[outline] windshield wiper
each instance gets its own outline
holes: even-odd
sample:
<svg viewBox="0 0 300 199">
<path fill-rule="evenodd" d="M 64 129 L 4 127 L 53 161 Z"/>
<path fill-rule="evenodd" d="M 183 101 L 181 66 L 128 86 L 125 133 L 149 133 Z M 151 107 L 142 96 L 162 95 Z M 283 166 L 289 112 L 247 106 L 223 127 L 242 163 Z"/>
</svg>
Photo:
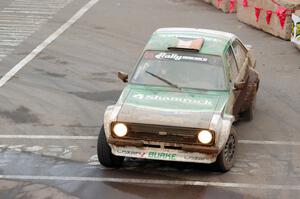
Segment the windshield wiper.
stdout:
<svg viewBox="0 0 300 199">
<path fill-rule="evenodd" d="M 154 77 L 160 80 L 173 87 L 177 89 L 182 90 L 182 88 L 166 79 L 163 78 L 157 75 L 146 70 L 145 72 Z"/>
</svg>

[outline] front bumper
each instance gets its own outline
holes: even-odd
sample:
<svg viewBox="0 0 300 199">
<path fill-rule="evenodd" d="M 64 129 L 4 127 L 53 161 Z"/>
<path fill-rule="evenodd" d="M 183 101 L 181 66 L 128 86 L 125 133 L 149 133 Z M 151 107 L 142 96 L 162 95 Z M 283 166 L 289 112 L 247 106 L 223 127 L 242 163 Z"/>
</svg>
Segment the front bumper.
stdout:
<svg viewBox="0 0 300 199">
<path fill-rule="evenodd" d="M 219 151 L 218 147 L 210 147 L 191 145 L 186 145 L 182 144 L 174 146 L 169 145 L 168 143 L 164 143 L 146 144 L 144 142 L 137 140 L 127 140 L 121 139 L 109 138 L 108 141 L 112 149 L 112 153 L 117 156 L 122 156 L 127 157 L 158 160 L 173 161 L 185 162 L 206 163 L 211 163 L 215 162 Z M 159 146 L 157 147 L 149 147 L 151 146 Z"/>
</svg>

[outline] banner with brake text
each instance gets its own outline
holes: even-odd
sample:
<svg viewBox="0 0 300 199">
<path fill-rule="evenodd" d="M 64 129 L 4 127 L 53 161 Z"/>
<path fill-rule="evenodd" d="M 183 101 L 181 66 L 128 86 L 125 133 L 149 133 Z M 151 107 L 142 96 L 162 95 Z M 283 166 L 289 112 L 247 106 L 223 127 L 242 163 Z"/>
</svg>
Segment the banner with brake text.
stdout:
<svg viewBox="0 0 300 199">
<path fill-rule="evenodd" d="M 298 16 L 294 14 L 292 14 L 292 21 L 293 19 L 292 28 L 292 34 L 291 41 L 295 44 L 300 46 L 300 16 Z"/>
</svg>

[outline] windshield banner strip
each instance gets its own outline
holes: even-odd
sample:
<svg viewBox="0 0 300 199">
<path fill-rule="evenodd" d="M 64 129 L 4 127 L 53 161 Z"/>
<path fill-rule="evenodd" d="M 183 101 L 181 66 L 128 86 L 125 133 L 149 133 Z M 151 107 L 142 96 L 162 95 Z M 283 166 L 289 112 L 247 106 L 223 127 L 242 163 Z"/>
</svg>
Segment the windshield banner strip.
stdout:
<svg viewBox="0 0 300 199">
<path fill-rule="evenodd" d="M 176 53 L 159 52 L 157 53 L 149 51 L 145 53 L 144 56 L 145 59 L 151 59 L 166 60 L 183 61 L 187 61 L 204 62 L 208 62 L 208 58 L 203 56 L 195 56 L 187 55 L 183 53 L 182 54 Z"/>
</svg>

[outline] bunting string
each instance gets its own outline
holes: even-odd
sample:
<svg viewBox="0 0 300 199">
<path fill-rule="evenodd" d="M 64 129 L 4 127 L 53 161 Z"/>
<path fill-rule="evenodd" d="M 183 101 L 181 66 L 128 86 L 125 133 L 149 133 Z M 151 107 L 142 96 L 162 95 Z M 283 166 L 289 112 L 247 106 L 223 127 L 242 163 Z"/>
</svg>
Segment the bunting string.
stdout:
<svg viewBox="0 0 300 199">
<path fill-rule="evenodd" d="M 276 14 L 279 20 L 281 28 L 283 29 L 284 27 L 287 16 L 290 16 L 296 11 L 292 9 L 287 9 L 286 7 L 282 6 L 277 2 L 275 0 L 271 0 L 277 7 L 276 11 L 271 10 L 260 7 L 255 6 L 254 9 L 255 9 L 255 13 L 256 21 L 258 22 L 261 11 L 265 11 L 266 15 L 266 21 L 269 26 L 271 19 L 271 18 L 273 14 Z M 249 7 L 249 0 L 243 0 L 242 6 L 245 7 Z"/>
<path fill-rule="evenodd" d="M 273 14 L 276 14 L 278 17 L 279 18 L 282 29 L 285 23 L 285 20 L 287 16 L 290 16 L 296 11 L 292 9 L 288 9 L 283 6 L 282 6 L 275 0 L 269 0 L 271 1 L 278 6 L 276 11 L 265 9 L 261 7 L 254 7 L 255 11 L 255 15 L 258 23 L 261 11 L 265 11 L 266 13 L 266 18 L 267 24 L 270 24 L 270 21 Z M 230 13 L 234 12 L 237 0 L 230 0 Z M 243 0 L 242 6 L 245 7 L 249 7 L 249 5 L 248 1 L 254 1 L 252 0 Z M 216 0 L 216 4 L 219 9 L 223 0 Z"/>
<path fill-rule="evenodd" d="M 277 7 L 276 11 L 271 10 L 260 7 L 254 6 L 255 12 L 256 21 L 259 22 L 261 12 L 264 11 L 265 11 L 266 15 L 266 23 L 269 25 L 273 14 L 276 14 L 279 20 L 281 28 L 283 29 L 284 27 L 287 16 L 290 16 L 296 11 L 292 9 L 287 9 L 286 7 L 282 6 L 275 0 L 269 0 L 272 1 Z M 230 0 L 230 13 L 234 12 L 237 0 Z M 242 5 L 244 7 L 250 7 L 248 1 L 254 1 L 252 0 L 243 0 Z M 216 4 L 219 9 L 223 0 L 216 0 Z"/>
</svg>

